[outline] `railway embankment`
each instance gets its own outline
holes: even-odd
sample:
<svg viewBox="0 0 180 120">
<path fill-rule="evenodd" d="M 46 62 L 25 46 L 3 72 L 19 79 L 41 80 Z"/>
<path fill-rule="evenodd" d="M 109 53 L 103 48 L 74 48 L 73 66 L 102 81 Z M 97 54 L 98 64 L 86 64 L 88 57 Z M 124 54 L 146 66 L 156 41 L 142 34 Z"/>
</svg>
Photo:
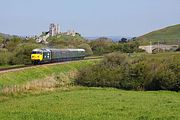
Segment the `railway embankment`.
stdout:
<svg viewBox="0 0 180 120">
<path fill-rule="evenodd" d="M 7 94 L 11 93 L 22 92 L 32 90 L 42 90 L 46 89 L 51 90 L 55 88 L 56 87 L 66 87 L 71 85 L 73 83 L 71 82 L 76 75 L 78 70 L 89 66 L 95 63 L 96 59 L 94 60 L 89 60 L 75 61 L 60 63 L 49 64 L 45 65 L 28 67 L 17 69 L 15 69 L 0 73 L 0 88 L 1 94 Z"/>
</svg>

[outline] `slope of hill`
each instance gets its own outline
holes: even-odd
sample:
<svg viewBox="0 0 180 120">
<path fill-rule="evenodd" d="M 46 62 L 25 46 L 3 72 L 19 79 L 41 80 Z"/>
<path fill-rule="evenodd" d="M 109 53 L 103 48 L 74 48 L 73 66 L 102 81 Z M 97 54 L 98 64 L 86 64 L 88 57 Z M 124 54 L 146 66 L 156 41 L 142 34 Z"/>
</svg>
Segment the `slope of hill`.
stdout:
<svg viewBox="0 0 180 120">
<path fill-rule="evenodd" d="M 10 39 L 14 37 L 23 38 L 25 38 L 20 36 L 7 34 L 3 33 L 0 33 L 0 37 L 7 39 Z"/>
<path fill-rule="evenodd" d="M 86 42 L 84 38 L 77 34 L 78 35 L 73 36 L 69 35 L 59 35 L 51 37 L 50 36 L 47 40 L 48 44 L 48 47 L 61 48 L 78 48 L 79 44 L 80 46 L 81 44 Z"/>
<path fill-rule="evenodd" d="M 150 41 L 152 41 L 152 43 L 156 43 L 158 42 L 166 44 L 179 44 L 180 46 L 180 24 L 178 24 L 176 25 L 167 27 L 163 29 L 157 30 L 144 35 L 137 38 L 137 40 L 140 40 L 141 42 L 141 44 L 149 44 Z"/>
<path fill-rule="evenodd" d="M 95 40 L 102 37 L 108 38 L 115 42 L 119 41 L 123 38 L 131 39 L 133 37 L 121 36 L 93 36 L 95 37 L 92 36 L 90 37 L 85 37 L 85 39 L 90 40 Z"/>
<path fill-rule="evenodd" d="M 8 34 L 0 33 L 0 36 L 7 39 L 7 38 L 11 38 L 12 36 Z"/>
</svg>

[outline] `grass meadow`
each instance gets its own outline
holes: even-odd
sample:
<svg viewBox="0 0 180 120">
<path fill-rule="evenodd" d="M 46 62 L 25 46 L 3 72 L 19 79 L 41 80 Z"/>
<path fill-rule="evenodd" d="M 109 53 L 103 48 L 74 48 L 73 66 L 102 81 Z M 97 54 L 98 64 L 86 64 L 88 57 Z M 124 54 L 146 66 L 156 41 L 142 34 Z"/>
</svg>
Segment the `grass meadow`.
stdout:
<svg viewBox="0 0 180 120">
<path fill-rule="evenodd" d="M 49 120 L 82 120 L 80 119 L 87 120 L 179 120 L 180 118 L 180 93 L 168 91 L 150 91 L 146 92 L 142 91 L 127 91 L 115 89 L 105 88 L 90 88 L 77 87 L 67 90 L 58 90 L 51 92 L 46 92 L 38 94 L 32 93 L 22 95 L 18 95 L 14 96 L 9 99 L 0 102 L 0 119 L 3 120 L 40 120 L 44 119 Z"/>
</svg>

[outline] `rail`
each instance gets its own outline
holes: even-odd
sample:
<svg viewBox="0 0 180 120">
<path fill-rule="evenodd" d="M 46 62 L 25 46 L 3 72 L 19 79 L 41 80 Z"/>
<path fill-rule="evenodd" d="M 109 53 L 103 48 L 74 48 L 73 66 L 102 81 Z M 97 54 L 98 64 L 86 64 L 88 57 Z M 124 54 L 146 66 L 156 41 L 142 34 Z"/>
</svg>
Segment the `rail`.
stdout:
<svg viewBox="0 0 180 120">
<path fill-rule="evenodd" d="M 94 57 L 87 57 L 81 60 L 75 60 L 69 61 L 59 62 L 47 63 L 36 65 L 29 65 L 19 66 L 11 67 L 7 68 L 9 67 L 5 68 L 0 68 L 0 73 L 13 72 L 14 71 L 21 70 L 26 68 L 30 68 L 42 66 L 53 65 L 59 64 L 63 64 L 75 61 L 82 61 L 87 60 L 100 59 L 103 57 L 101 56 L 97 56 L 99 57 L 96 56 Z"/>
</svg>

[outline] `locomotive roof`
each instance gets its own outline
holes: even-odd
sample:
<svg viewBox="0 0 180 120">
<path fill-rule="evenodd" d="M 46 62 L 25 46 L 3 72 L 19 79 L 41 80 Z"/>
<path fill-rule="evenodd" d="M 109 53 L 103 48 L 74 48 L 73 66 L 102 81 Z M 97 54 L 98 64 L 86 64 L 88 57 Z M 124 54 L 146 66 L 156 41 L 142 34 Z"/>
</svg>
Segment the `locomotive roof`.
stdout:
<svg viewBox="0 0 180 120">
<path fill-rule="evenodd" d="M 31 51 L 43 51 L 40 49 L 34 49 Z"/>
</svg>

